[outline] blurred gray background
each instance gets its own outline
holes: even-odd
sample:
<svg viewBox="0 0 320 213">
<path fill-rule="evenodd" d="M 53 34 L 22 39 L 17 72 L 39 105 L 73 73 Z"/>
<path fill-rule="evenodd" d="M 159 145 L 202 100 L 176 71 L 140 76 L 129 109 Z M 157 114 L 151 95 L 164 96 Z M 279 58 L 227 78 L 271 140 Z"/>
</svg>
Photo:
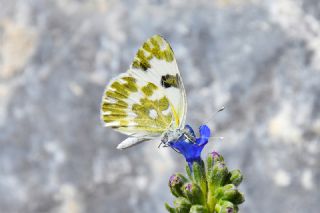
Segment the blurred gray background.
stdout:
<svg viewBox="0 0 320 213">
<path fill-rule="evenodd" d="M 226 110 L 217 114 L 209 123 L 216 137 L 224 136 L 224 140 L 213 139 L 204 151 L 204 155 L 214 149 L 223 154 L 229 167 L 242 169 L 245 179 L 240 188 L 245 194 L 246 201 L 240 208 L 240 212 L 253 213 L 287 212 L 294 213 L 318 213 L 320 206 L 320 4 L 318 0 L 195 0 L 191 1 L 173 0 L 132 1 L 104 0 L 45 0 L 0 0 L 0 213 L 129 213 L 166 212 L 162 204 L 166 201 L 171 203 L 173 199 L 167 186 L 168 176 L 177 171 L 184 171 L 184 159 L 170 149 L 158 149 L 156 143 L 143 144 L 124 151 L 116 150 L 116 145 L 126 137 L 101 126 L 99 119 L 99 106 L 104 87 L 109 80 L 127 69 L 141 43 L 154 34 L 161 34 L 172 44 L 186 88 L 188 99 L 188 123 L 196 128 L 223 105 Z"/>
</svg>

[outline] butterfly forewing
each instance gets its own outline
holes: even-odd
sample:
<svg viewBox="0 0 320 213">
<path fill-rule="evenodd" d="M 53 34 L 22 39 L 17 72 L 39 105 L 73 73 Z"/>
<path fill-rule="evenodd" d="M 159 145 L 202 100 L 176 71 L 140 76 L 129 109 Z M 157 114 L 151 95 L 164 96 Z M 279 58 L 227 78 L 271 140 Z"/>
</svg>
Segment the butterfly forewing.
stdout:
<svg viewBox="0 0 320 213">
<path fill-rule="evenodd" d="M 184 125 L 187 107 L 185 90 L 183 85 L 182 80 L 174 55 L 173 51 L 168 42 L 159 35 L 155 35 L 146 41 L 138 51 L 136 55 L 129 71 L 128 72 L 133 74 L 133 75 L 149 81 L 160 87 L 163 91 L 166 96 L 169 100 L 172 108 L 173 115 L 175 120 L 174 127 L 183 127 Z"/>
</svg>

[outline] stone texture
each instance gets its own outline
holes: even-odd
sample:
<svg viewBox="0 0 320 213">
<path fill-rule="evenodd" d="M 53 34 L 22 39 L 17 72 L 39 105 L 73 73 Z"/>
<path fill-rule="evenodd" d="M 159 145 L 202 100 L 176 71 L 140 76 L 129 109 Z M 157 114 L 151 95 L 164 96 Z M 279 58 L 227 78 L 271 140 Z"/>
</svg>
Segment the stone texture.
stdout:
<svg viewBox="0 0 320 213">
<path fill-rule="evenodd" d="M 165 212 L 163 202 L 172 200 L 167 185 L 168 178 L 174 171 L 183 171 L 184 163 L 182 157 L 168 149 L 157 149 L 157 144 L 145 144 L 123 151 L 114 149 L 124 136 L 102 127 L 99 120 L 99 104 L 105 84 L 113 77 L 126 70 L 140 44 L 151 35 L 160 33 L 172 44 L 187 89 L 188 101 L 188 123 L 195 127 L 205 122 L 220 106 L 226 106 L 225 111 L 217 114 L 209 122 L 217 137 L 224 136 L 224 141 L 213 138 L 205 153 L 214 149 L 222 153 L 231 168 L 240 168 L 246 177 L 240 189 L 246 193 L 246 202 L 241 207 L 241 212 L 253 213 L 282 212 L 318 212 L 320 196 L 318 187 L 320 182 L 320 3 L 315 0 L 259 0 L 200 0 L 186 1 L 174 0 L 131 1 L 101 0 L 59 0 L 55 1 L 29 0 L 0 0 L 0 212 L 13 213 L 19 212 L 30 213 L 57 212 L 66 213 Z"/>
</svg>

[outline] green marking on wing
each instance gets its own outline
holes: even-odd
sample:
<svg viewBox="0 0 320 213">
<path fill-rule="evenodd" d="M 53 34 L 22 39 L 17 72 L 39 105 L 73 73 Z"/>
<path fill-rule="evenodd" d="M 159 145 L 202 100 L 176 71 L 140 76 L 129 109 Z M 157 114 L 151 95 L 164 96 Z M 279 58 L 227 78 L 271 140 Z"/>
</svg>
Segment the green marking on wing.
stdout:
<svg viewBox="0 0 320 213">
<path fill-rule="evenodd" d="M 155 57 L 159 60 L 165 60 L 166 62 L 170 62 L 174 60 L 174 54 L 170 46 L 162 37 L 158 35 L 154 35 L 143 44 L 139 49 L 136 55 L 132 64 L 132 67 L 137 69 L 141 69 L 145 71 L 147 71 L 150 67 L 151 69 L 150 60 Z"/>
<path fill-rule="evenodd" d="M 132 111 L 137 115 L 134 119 L 134 121 L 137 125 L 135 128 L 137 129 L 160 133 L 164 131 L 170 126 L 172 119 L 172 115 L 169 113 L 168 115 L 164 115 L 163 112 L 169 108 L 169 103 L 168 98 L 164 97 L 159 100 L 150 100 L 147 98 L 142 98 L 139 103 L 133 105 L 132 107 Z M 157 112 L 157 116 L 154 118 L 150 117 L 150 114 L 149 114 L 151 110 L 155 110 Z"/>
<path fill-rule="evenodd" d="M 123 84 L 124 88 L 125 86 L 127 90 L 131 92 L 137 92 L 138 90 L 138 88 L 136 84 L 136 79 L 132 77 L 123 77 L 122 79 L 128 83 Z"/>
<path fill-rule="evenodd" d="M 154 92 L 158 87 L 154 84 L 150 82 L 146 85 L 144 86 L 143 86 L 141 90 L 142 90 L 143 93 L 147 96 L 152 96 Z"/>
<path fill-rule="evenodd" d="M 136 83 L 136 79 L 132 77 L 126 76 L 121 78 L 122 82 L 119 80 L 114 81 L 107 90 L 106 89 L 105 96 L 103 102 L 101 106 L 101 111 L 105 114 L 103 115 L 102 116 L 102 120 L 107 123 L 110 123 L 115 121 L 119 121 L 121 126 L 129 124 L 128 123 L 125 119 L 128 115 L 127 114 L 128 104 L 126 100 L 132 92 L 136 92 L 138 91 L 138 87 Z"/>
<path fill-rule="evenodd" d="M 101 107 L 102 116 L 101 117 L 106 124 L 124 133 L 139 132 L 149 132 L 159 134 L 168 129 L 172 121 L 172 114 L 164 115 L 164 111 L 168 110 L 170 106 L 169 101 L 165 96 L 156 100 L 150 100 L 150 98 L 158 88 L 156 85 L 150 82 L 139 89 L 136 78 L 129 76 L 124 76 L 112 82 L 106 91 Z M 130 98 L 130 94 L 135 92 L 144 94 L 144 97 L 137 100 Z"/>
</svg>

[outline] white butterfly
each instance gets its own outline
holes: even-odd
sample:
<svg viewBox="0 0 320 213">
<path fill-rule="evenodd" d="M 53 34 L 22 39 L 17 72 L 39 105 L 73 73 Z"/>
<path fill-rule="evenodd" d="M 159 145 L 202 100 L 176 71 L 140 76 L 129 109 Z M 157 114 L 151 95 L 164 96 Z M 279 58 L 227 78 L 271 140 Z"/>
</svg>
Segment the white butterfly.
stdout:
<svg viewBox="0 0 320 213">
<path fill-rule="evenodd" d="M 112 80 L 106 88 L 103 97 L 101 107 L 101 119 L 105 126 L 109 126 L 117 131 L 130 136 L 116 147 L 119 149 L 123 149 L 141 142 L 152 140 L 157 138 L 161 138 L 161 142 L 166 145 L 170 141 L 178 139 L 182 134 L 189 136 L 192 142 L 194 139 L 185 127 L 186 112 L 187 110 L 186 95 L 181 76 L 172 50 L 169 44 L 159 35 L 154 35 L 145 42 L 139 49 L 129 69 L 126 73 L 121 74 Z"/>
</svg>

